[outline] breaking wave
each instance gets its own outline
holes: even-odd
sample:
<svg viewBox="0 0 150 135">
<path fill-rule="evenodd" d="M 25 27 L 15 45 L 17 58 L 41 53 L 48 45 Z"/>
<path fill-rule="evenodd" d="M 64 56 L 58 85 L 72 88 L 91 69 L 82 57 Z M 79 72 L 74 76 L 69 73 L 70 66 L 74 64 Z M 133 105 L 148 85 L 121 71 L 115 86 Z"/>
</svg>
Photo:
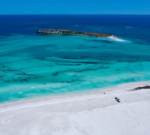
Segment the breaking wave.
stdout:
<svg viewBox="0 0 150 135">
<path fill-rule="evenodd" d="M 122 42 L 126 42 L 126 40 L 121 39 L 114 36 L 110 36 L 109 38 L 116 41 Z"/>
</svg>

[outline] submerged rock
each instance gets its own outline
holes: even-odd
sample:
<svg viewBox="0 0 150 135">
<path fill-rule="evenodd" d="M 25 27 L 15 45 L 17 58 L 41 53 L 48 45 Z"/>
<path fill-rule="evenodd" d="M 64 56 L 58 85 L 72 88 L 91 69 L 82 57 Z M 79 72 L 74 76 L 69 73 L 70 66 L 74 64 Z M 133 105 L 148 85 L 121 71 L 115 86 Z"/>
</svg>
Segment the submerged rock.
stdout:
<svg viewBox="0 0 150 135">
<path fill-rule="evenodd" d="M 113 35 L 108 34 L 97 33 L 85 32 L 80 31 L 66 30 L 57 30 L 51 29 L 47 29 L 45 30 L 39 30 L 35 33 L 44 34 L 54 34 L 69 35 L 83 35 L 97 37 L 109 37 Z"/>
</svg>

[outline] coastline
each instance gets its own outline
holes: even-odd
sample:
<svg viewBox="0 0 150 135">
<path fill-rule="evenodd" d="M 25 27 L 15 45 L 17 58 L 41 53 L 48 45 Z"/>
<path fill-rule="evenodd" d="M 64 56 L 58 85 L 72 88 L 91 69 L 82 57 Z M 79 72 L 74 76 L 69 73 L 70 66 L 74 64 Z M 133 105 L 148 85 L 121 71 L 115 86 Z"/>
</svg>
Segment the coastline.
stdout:
<svg viewBox="0 0 150 135">
<path fill-rule="evenodd" d="M 149 125 L 150 99 L 150 89 L 143 89 L 135 91 L 128 91 L 136 87 L 141 87 L 150 84 L 150 82 L 139 82 L 137 83 L 124 84 L 105 90 L 100 90 L 96 92 L 90 92 L 79 95 L 70 95 L 55 97 L 33 99 L 3 104 L 0 104 L 0 131 L 2 134 L 9 135 L 9 133 L 17 135 L 20 135 L 20 133 L 23 133 L 31 135 L 45 134 L 62 135 L 62 134 L 69 135 L 88 135 L 92 133 L 95 135 L 103 134 L 104 135 L 113 134 L 118 135 L 122 134 L 123 135 L 131 134 L 130 135 L 140 134 L 143 135 L 149 133 L 150 123 Z M 121 102 L 120 103 L 116 102 L 115 97 L 119 98 Z M 18 130 L 14 131 L 13 130 L 16 126 L 19 127 Z"/>
<path fill-rule="evenodd" d="M 121 84 L 114 86 L 97 90 L 90 91 L 78 92 L 68 93 L 61 95 L 54 95 L 38 97 L 28 98 L 22 99 L 18 101 L 11 101 L 3 103 L 0 104 L 0 109 L 4 109 L 8 108 L 12 106 L 18 106 L 24 104 L 32 103 L 31 106 L 32 107 L 40 106 L 45 105 L 58 103 L 65 102 L 70 102 L 80 100 L 86 100 L 95 98 L 99 98 L 103 97 L 112 96 L 125 94 L 134 93 L 145 90 L 146 91 L 145 89 L 137 90 L 133 90 L 139 87 L 141 87 L 150 86 L 150 81 L 143 81 L 141 82 L 127 83 Z M 30 107 L 29 105 L 28 107 Z"/>
</svg>

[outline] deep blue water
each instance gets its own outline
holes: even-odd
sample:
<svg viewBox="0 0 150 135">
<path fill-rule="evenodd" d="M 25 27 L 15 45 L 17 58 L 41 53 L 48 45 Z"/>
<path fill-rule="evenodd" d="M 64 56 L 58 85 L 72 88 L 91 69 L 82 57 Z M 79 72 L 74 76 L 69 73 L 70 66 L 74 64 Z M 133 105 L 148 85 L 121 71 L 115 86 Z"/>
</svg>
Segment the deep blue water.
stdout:
<svg viewBox="0 0 150 135">
<path fill-rule="evenodd" d="M 150 15 L 6 15 L 1 15 L 0 18 L 0 35 L 10 35 L 15 33 L 20 34 L 31 34 L 31 35 L 35 34 L 35 31 L 41 28 L 42 29 L 50 29 L 48 28 L 55 29 L 68 29 L 72 30 L 89 31 L 94 32 L 109 33 L 117 36 L 121 36 L 129 38 L 133 37 L 134 38 L 141 38 L 150 41 L 149 35 L 150 29 Z"/>
<path fill-rule="evenodd" d="M 146 15 L 6 15 L 8 16 L 2 15 L 0 17 L 0 102 L 12 101 L 21 99 L 47 95 L 68 93 L 69 92 L 79 92 L 89 90 L 96 90 L 101 88 L 108 87 L 123 83 L 143 81 L 150 80 L 150 16 Z M 100 38 L 81 36 L 65 36 L 57 35 L 53 36 L 47 35 L 39 35 L 35 32 L 40 29 L 66 29 L 82 31 L 105 33 L 115 35 L 117 39 Z"/>
</svg>

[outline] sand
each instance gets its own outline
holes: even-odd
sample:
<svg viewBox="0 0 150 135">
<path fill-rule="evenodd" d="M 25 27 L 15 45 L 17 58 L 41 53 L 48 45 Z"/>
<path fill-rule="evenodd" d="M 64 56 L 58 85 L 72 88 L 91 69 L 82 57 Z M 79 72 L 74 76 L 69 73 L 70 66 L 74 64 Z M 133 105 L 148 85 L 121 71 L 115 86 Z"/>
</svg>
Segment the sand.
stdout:
<svg viewBox="0 0 150 135">
<path fill-rule="evenodd" d="M 139 82 L 137 83 L 131 83 L 119 85 L 115 87 L 94 92 L 90 92 L 79 94 L 69 94 L 61 96 L 50 97 L 44 97 L 25 100 L 14 102 L 4 103 L 0 105 L 0 135 L 63 135 L 149 135 L 150 127 L 150 89 L 143 89 L 135 91 L 129 91 L 134 88 L 141 86 L 150 85 L 150 82 Z M 115 100 L 115 96 L 119 98 L 121 102 L 120 103 Z"/>
</svg>

